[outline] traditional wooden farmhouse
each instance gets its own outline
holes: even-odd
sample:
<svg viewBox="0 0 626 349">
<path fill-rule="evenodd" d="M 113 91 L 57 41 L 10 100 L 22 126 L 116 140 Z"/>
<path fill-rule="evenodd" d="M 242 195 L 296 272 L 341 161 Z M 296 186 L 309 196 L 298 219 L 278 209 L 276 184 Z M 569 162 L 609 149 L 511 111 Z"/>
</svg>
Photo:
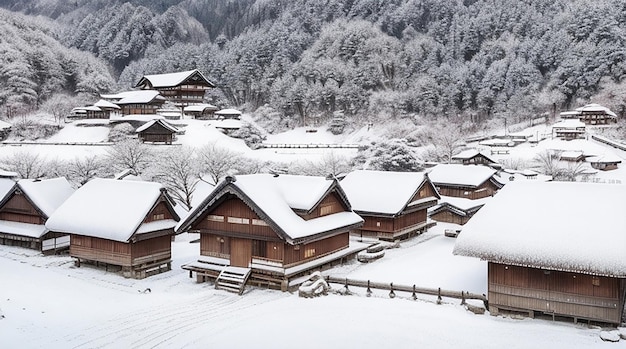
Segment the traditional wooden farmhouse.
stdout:
<svg viewBox="0 0 626 349">
<path fill-rule="evenodd" d="M 118 266 L 126 277 L 141 278 L 171 269 L 171 238 L 179 218 L 174 209 L 175 204 L 161 184 L 149 182 L 106 179 L 93 179 L 80 188 L 58 208 L 46 223 L 46 227 L 50 230 L 70 234 L 70 255 L 76 259 L 76 263 L 79 267 L 82 262 Z"/>
<path fill-rule="evenodd" d="M 475 213 L 479 211 L 490 198 L 486 198 L 473 200 L 455 197 L 447 197 L 443 196 L 438 204 L 429 210 L 429 217 L 435 221 L 453 223 L 461 225 L 466 224 Z"/>
<path fill-rule="evenodd" d="M 579 120 L 585 123 L 591 125 L 599 125 L 617 123 L 617 115 L 608 108 L 598 104 L 592 103 L 575 109 L 575 111 L 579 113 Z"/>
<path fill-rule="evenodd" d="M 175 135 L 178 131 L 178 129 L 164 120 L 162 119 L 155 119 L 148 122 L 136 129 L 139 138 L 142 142 L 146 142 L 161 143 L 170 144 L 174 141 Z"/>
<path fill-rule="evenodd" d="M 564 120 L 557 123 L 552 126 L 552 137 L 565 140 L 582 139 L 586 138 L 585 137 L 585 123 L 581 121 L 577 120 L 569 119 L 571 120 Z"/>
<path fill-rule="evenodd" d="M 469 149 L 455 155 L 451 158 L 454 163 L 459 163 L 465 165 L 486 165 L 488 166 L 492 164 L 496 164 L 498 163 L 491 158 L 475 149 Z"/>
<path fill-rule="evenodd" d="M 198 205 L 191 210 L 189 216 L 176 228 L 177 232 L 200 232 L 200 258 L 198 262 L 187 264 L 183 268 L 196 273 L 198 282 L 214 278 L 217 288 L 231 289 L 241 293 L 247 282 L 285 290 L 301 281 L 298 277 L 353 256 L 359 251 L 365 249 L 367 245 L 349 241 L 349 232 L 362 224 L 363 220 L 353 211 L 337 180 L 319 177 L 284 175 L 255 174 L 227 178 L 219 183 L 211 193 Z"/>
<path fill-rule="evenodd" d="M 360 170 L 349 173 L 342 179 L 341 184 L 355 212 L 359 214 L 365 221 L 363 226 L 353 232 L 361 236 L 373 237 L 390 241 L 406 238 L 420 233 L 426 230 L 429 225 L 427 219 L 427 209 L 435 205 L 440 196 L 426 174 L 421 172 L 403 172 L 369 171 Z"/>
<path fill-rule="evenodd" d="M 585 161 L 589 162 L 592 168 L 605 171 L 617 169 L 619 164 L 622 162 L 622 159 L 615 155 L 611 154 L 604 154 L 606 155 L 588 157 Z"/>
<path fill-rule="evenodd" d="M 55 211 L 75 191 L 64 177 L 45 180 L 35 180 L 25 179 L 17 182 L 4 178 L 0 179 L 0 194 L 2 198 L 0 202 L 0 244 L 18 246 L 39 250 L 45 253 L 53 253 L 67 249 L 69 245 L 69 235 L 47 229 L 44 224 Z"/>
<path fill-rule="evenodd" d="M 190 105 L 183 108 L 184 114 L 191 117 L 195 119 L 210 119 L 214 117 L 214 113 L 219 109 L 217 107 L 210 104 L 193 104 L 195 105 Z"/>
<path fill-rule="evenodd" d="M 158 91 L 150 90 L 142 90 L 140 91 L 128 91 L 115 94 L 101 95 L 104 100 L 119 106 L 123 115 L 151 115 L 156 114 L 157 110 L 165 103 L 165 98 L 160 95 Z"/>
<path fill-rule="evenodd" d="M 143 90 L 156 90 L 168 101 L 173 103 L 179 107 L 184 107 L 189 105 L 202 103 L 206 91 L 216 86 L 207 79 L 204 76 L 199 70 L 191 70 L 182 72 L 150 75 L 143 76 L 135 86 Z"/>
<path fill-rule="evenodd" d="M 532 316 L 539 313 L 555 316 L 561 316 L 617 324 L 621 323 L 626 293 L 626 222 L 623 215 L 626 210 L 626 186 L 591 183 L 526 181 L 507 184 L 503 190 L 486 204 L 465 226 L 454 247 L 454 254 L 479 258 L 488 261 L 488 301 L 491 314 L 497 314 L 503 311 L 525 312 Z"/>
<path fill-rule="evenodd" d="M 496 170 L 485 166 L 477 165 L 440 164 L 432 168 L 429 174 L 430 179 L 437 189 L 440 195 L 457 197 L 471 199 L 478 199 L 494 195 L 503 185 L 495 179 Z"/>
</svg>

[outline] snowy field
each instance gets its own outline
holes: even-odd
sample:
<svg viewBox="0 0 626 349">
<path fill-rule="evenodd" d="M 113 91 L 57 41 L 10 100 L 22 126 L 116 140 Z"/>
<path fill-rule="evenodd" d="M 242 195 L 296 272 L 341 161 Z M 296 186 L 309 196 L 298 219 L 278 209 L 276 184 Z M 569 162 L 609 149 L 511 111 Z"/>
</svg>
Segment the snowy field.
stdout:
<svg viewBox="0 0 626 349">
<path fill-rule="evenodd" d="M 0 245 L 0 315 L 0 348 L 268 348 L 321 348 L 325 347 L 376 348 L 392 346 L 396 348 L 626 348 L 626 341 L 605 344 L 599 337 L 600 328 L 573 323 L 472 314 L 455 299 L 445 299 L 442 305 L 435 304 L 433 297 L 424 296 L 414 302 L 408 294 L 399 293 L 395 299 L 390 299 L 385 291 L 375 291 L 368 299 L 363 289 L 351 288 L 353 295 L 345 296 L 334 293 L 316 299 L 303 299 L 294 294 L 249 287 L 243 297 L 214 289 L 211 283 L 197 284 L 179 266 L 198 258 L 199 244 L 190 242 L 198 237 L 182 234 L 173 244 L 173 262 L 172 271 L 142 280 L 126 279 L 115 273 L 91 267 L 75 268 L 69 256 L 42 256 L 30 250 Z M 486 293 L 486 263 L 480 260 L 452 255 L 454 239 L 443 236 L 444 224 L 439 224 L 427 233 L 402 243 L 400 248 L 387 250 L 384 258 L 366 265 L 353 261 L 325 272 L 334 276 L 477 293 Z M 188 146 L 197 147 L 212 142 L 255 159 L 285 162 L 308 160 L 315 161 L 329 152 L 348 157 L 356 155 L 355 149 L 338 150 L 249 149 L 242 141 L 228 137 L 214 127 L 210 121 L 183 120 L 176 123 L 186 131 L 173 146 L 154 145 L 159 148 Z M 380 138 L 380 130 L 363 128 L 349 135 L 335 136 L 321 128 L 313 134 L 302 128 L 267 137 L 267 143 L 363 144 Z M 516 158 L 529 160 L 544 149 L 582 150 L 589 152 L 612 152 L 624 159 L 626 154 L 595 142 L 546 140 L 537 145 L 523 144 L 511 149 L 509 155 L 493 155 L 495 159 Z M 106 153 L 107 146 L 31 145 L 0 145 L 0 157 L 23 151 L 34 152 L 48 159 L 68 159 Z M 101 125 L 82 127 L 71 124 L 47 141 L 56 142 L 104 142 L 107 136 L 107 128 Z M 626 166 L 622 163 L 618 170 L 598 173 L 599 180 L 626 183 Z M 331 285 L 338 291 L 342 285 Z M 528 130 L 533 134 L 544 130 Z"/>
<path fill-rule="evenodd" d="M 347 347 L 352 348 L 518 348 L 626 348 L 626 342 L 606 343 L 599 338 L 600 329 L 580 324 L 473 314 L 460 305 L 458 300 L 446 298 L 440 306 L 426 296 L 415 301 L 400 291 L 395 299 L 388 298 L 387 292 L 375 291 L 372 297 L 366 297 L 363 289 L 352 288 L 353 295 L 332 294 L 312 299 L 299 298 L 296 294 L 249 287 L 243 296 L 215 290 L 211 283 L 197 284 L 179 266 L 198 257 L 199 245 L 190 241 L 198 237 L 182 234 L 173 243 L 173 270 L 144 280 L 126 279 L 114 273 L 88 266 L 76 268 L 68 256 L 42 256 L 30 250 L 0 245 L 0 308 L 4 317 L 0 322 L 0 342 L 3 348 L 293 348 Z M 455 240 L 441 235 L 445 225 L 441 225 L 422 236 L 402 243 L 400 248 L 387 251 L 386 256 L 368 265 L 354 261 L 330 271 L 332 275 L 455 289 L 462 288 L 481 293 L 486 287 L 485 262 L 450 255 Z M 332 285 L 334 289 L 340 290 L 342 285 Z"/>
</svg>

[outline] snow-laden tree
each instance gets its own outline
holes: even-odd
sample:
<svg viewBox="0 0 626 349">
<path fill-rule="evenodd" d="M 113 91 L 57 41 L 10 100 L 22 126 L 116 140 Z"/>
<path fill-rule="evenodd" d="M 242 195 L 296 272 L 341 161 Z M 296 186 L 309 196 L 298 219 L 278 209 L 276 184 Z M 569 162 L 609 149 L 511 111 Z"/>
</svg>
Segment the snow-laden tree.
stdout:
<svg viewBox="0 0 626 349">
<path fill-rule="evenodd" d="M 19 178 L 24 179 L 34 179 L 43 178 L 46 176 L 48 168 L 48 161 L 43 157 L 36 153 L 24 151 L 19 151 L 0 159 L 0 166 L 5 170 L 17 173 Z"/>
<path fill-rule="evenodd" d="M 148 146 L 135 139 L 128 139 L 117 143 L 108 150 L 106 155 L 107 163 L 116 171 L 131 170 L 133 175 L 141 176 L 153 164 L 154 158 L 154 153 Z"/>
<path fill-rule="evenodd" d="M 243 160 L 240 154 L 227 148 L 219 146 L 214 142 L 206 145 L 197 150 L 197 155 L 200 174 L 211 179 L 214 185 L 218 183 L 220 179 L 224 178 L 225 176 L 239 173 Z"/>
<path fill-rule="evenodd" d="M 64 164 L 67 176 L 69 180 L 75 183 L 79 186 L 82 186 L 90 180 L 96 177 L 108 177 L 112 173 L 108 173 L 109 165 L 102 156 L 88 156 L 83 158 L 76 157 L 75 159 L 71 160 Z"/>
<path fill-rule="evenodd" d="M 182 204 L 189 210 L 191 206 L 193 194 L 199 177 L 199 168 L 195 152 L 192 148 L 182 147 L 181 148 L 169 149 L 158 154 L 154 172 L 153 180 L 162 184 L 168 189 L 168 193 L 175 199 Z"/>
</svg>

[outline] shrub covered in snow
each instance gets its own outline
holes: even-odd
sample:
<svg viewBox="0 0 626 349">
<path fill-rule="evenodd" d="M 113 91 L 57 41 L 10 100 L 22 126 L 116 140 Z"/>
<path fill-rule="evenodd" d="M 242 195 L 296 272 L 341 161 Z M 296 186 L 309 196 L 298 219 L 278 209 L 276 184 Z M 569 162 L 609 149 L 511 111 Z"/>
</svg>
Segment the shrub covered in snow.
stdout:
<svg viewBox="0 0 626 349">
<path fill-rule="evenodd" d="M 135 132 L 135 128 L 129 123 L 119 123 L 112 127 L 109 133 L 108 140 L 116 143 L 130 138 L 134 138 Z"/>
<path fill-rule="evenodd" d="M 231 134 L 232 137 L 242 139 L 246 144 L 246 145 L 252 149 L 257 149 L 262 142 L 266 138 L 262 131 L 253 125 L 249 123 L 244 122 L 241 127 L 237 130 L 233 131 Z"/>
<path fill-rule="evenodd" d="M 365 169 L 370 169 L 388 171 L 396 171 L 400 172 L 419 171 L 423 170 L 423 163 L 414 149 L 406 144 L 405 140 L 393 139 L 392 140 L 380 142 L 374 142 L 369 146 L 360 151 L 353 161 L 354 167 L 361 167 Z"/>
<path fill-rule="evenodd" d="M 35 140 L 43 138 L 47 138 L 57 133 L 62 127 L 58 125 L 45 122 L 36 117 L 29 117 L 25 118 L 20 118 L 12 120 L 11 134 L 15 139 L 30 140 Z"/>
</svg>

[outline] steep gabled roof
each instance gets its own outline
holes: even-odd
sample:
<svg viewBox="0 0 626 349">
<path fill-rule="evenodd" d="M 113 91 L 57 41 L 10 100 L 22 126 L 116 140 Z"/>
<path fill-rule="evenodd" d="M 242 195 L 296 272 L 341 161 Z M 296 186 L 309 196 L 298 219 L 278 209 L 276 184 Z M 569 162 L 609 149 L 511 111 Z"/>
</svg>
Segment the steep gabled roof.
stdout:
<svg viewBox="0 0 626 349">
<path fill-rule="evenodd" d="M 192 70 L 180 72 L 160 74 L 146 75 L 141 78 L 135 87 L 150 88 L 164 88 L 177 86 L 189 79 L 195 79 L 201 83 L 206 84 L 210 87 L 215 87 L 215 85 L 211 82 L 200 72 L 196 69 Z"/>
<path fill-rule="evenodd" d="M 123 242 L 129 242 L 134 235 L 157 230 L 172 229 L 179 219 L 172 207 L 172 202 L 163 186 L 159 183 L 138 181 L 125 181 L 97 178 L 90 181 L 76 191 L 46 222 L 46 227 L 53 231 L 89 236 Z M 175 219 L 169 219 L 147 223 L 143 223 L 144 219 L 160 201 L 164 201 Z M 145 229 L 145 225 L 149 225 L 149 229 Z"/>
<path fill-rule="evenodd" d="M 368 213 L 393 216 L 399 214 L 412 204 L 412 200 L 423 185 L 430 185 L 430 181 L 425 173 L 421 172 L 402 172 L 380 171 L 359 170 L 348 173 L 341 182 L 342 187 L 346 193 L 354 211 L 364 214 Z M 436 201 L 439 197 L 439 195 L 434 187 L 435 197 L 430 197 L 430 201 Z"/>
<path fill-rule="evenodd" d="M 176 227 L 177 232 L 186 231 L 199 218 L 206 212 L 211 210 L 229 195 L 234 195 L 244 202 L 276 232 L 282 238 L 288 243 L 295 244 L 314 239 L 339 230 L 343 230 L 360 225 L 363 221 L 360 216 L 351 211 L 341 212 L 306 220 L 295 212 L 299 211 L 304 213 L 312 211 L 330 192 L 336 192 L 346 207 L 350 207 L 336 179 L 326 179 L 322 177 L 282 175 L 277 177 L 267 174 L 255 174 L 227 178 L 219 183 L 209 196 L 200 204 L 192 210 L 187 218 Z"/>
<path fill-rule="evenodd" d="M 432 168 L 432 169 L 428 174 L 431 181 L 436 185 L 464 186 L 471 187 L 477 187 L 481 185 L 492 178 L 497 171 L 489 167 L 480 165 L 443 164 L 440 164 Z"/>
<path fill-rule="evenodd" d="M 10 178 L 4 177 L 0 177 L 0 203 L 3 203 L 7 195 L 13 190 L 16 185 L 16 181 Z"/>
<path fill-rule="evenodd" d="M 499 263 L 618 277 L 622 278 L 626 277 L 626 254 L 623 249 L 626 244 L 626 186 L 594 183 L 521 181 L 510 183 L 480 209 L 464 227 L 455 244 L 454 254 L 475 257 Z"/>
<path fill-rule="evenodd" d="M 575 109 L 575 111 L 582 113 L 602 113 L 612 117 L 617 117 L 617 115 L 608 108 L 601 105 L 595 103 L 591 103 Z"/>
<path fill-rule="evenodd" d="M 492 159 L 487 155 L 481 152 L 480 152 L 476 149 L 468 149 L 466 150 L 453 156 L 452 157 L 453 160 L 467 160 L 471 159 L 475 157 L 481 156 L 488 160 L 489 162 L 494 163 L 498 163 Z"/>
<path fill-rule="evenodd" d="M 154 90 L 139 90 L 135 91 L 128 91 L 122 92 L 115 94 L 101 95 L 102 98 L 106 100 L 113 100 L 113 103 L 118 105 L 131 104 L 147 104 L 153 101 L 165 102 L 165 98 L 161 96 L 159 92 Z"/>
<path fill-rule="evenodd" d="M 162 119 L 154 119 L 150 121 L 149 121 L 136 129 L 136 133 L 139 133 L 150 128 L 151 127 L 156 124 L 160 125 L 167 130 L 172 131 L 170 132 L 174 133 L 178 132 L 178 129 L 164 120 Z"/>
<path fill-rule="evenodd" d="M 41 180 L 23 179 L 17 182 L 17 188 L 19 188 L 36 209 L 40 211 L 45 218 L 49 218 L 74 192 L 74 190 L 68 181 L 63 177 Z"/>
</svg>

